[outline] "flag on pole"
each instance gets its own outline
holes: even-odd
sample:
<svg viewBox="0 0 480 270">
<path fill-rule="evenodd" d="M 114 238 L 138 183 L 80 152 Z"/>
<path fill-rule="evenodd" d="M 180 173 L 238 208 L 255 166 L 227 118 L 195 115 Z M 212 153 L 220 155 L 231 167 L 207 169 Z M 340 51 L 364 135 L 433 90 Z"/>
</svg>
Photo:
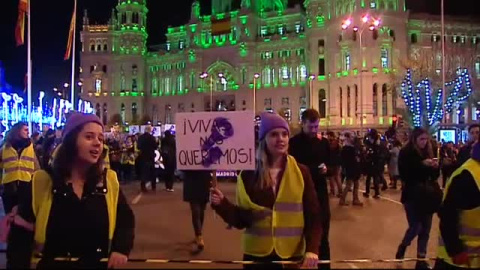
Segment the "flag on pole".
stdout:
<svg viewBox="0 0 480 270">
<path fill-rule="evenodd" d="M 27 12 L 28 0 L 19 0 L 18 11 L 17 23 L 16 25 L 15 32 L 16 46 L 20 46 L 24 44 L 25 23 L 25 16 Z"/>
<path fill-rule="evenodd" d="M 66 60 L 70 59 L 72 48 L 73 43 L 75 38 L 74 36 L 76 24 L 76 12 L 77 0 L 75 0 L 74 3 L 74 7 L 73 14 L 71 20 L 70 28 L 69 33 L 67 44 L 66 52 L 64 58 L 64 60 Z"/>
</svg>

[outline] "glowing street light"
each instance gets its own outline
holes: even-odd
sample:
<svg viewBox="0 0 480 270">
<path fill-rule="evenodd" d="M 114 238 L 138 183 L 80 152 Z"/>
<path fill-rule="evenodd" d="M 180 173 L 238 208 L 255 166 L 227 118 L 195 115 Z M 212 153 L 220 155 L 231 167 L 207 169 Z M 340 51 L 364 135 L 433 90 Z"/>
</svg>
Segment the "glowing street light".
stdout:
<svg viewBox="0 0 480 270">
<path fill-rule="evenodd" d="M 77 83 L 79 87 L 82 87 L 83 85 L 84 84 L 80 81 Z"/>
<path fill-rule="evenodd" d="M 355 25 L 353 28 L 353 32 L 359 32 L 360 60 L 361 65 L 360 84 L 360 112 L 361 115 L 360 120 L 360 133 L 363 134 L 364 115 L 363 90 L 363 46 L 362 39 L 364 30 L 368 28 L 371 31 L 373 31 L 380 26 L 381 22 L 380 19 L 372 17 L 367 14 L 361 17 L 361 27 Z M 343 22 L 341 26 L 344 31 L 352 24 L 352 20 L 350 18 Z"/>
<path fill-rule="evenodd" d="M 370 16 L 366 15 L 362 17 L 362 21 L 363 23 L 367 23 L 369 19 L 369 17 Z"/>
<path fill-rule="evenodd" d="M 255 117 L 256 115 L 256 81 L 260 76 L 259 72 L 254 74 L 253 85 L 253 110 Z"/>
<path fill-rule="evenodd" d="M 64 87 L 67 88 L 69 87 L 69 84 L 68 83 L 64 83 Z"/>
</svg>

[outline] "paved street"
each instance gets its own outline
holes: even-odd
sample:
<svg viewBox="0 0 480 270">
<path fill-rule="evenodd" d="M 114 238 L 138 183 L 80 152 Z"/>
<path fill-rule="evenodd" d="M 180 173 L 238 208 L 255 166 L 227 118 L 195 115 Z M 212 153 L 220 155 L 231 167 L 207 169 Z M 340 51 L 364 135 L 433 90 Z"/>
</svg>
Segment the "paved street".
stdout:
<svg viewBox="0 0 480 270">
<path fill-rule="evenodd" d="M 130 258 L 148 258 L 202 260 L 242 260 L 240 237 L 242 232 L 234 229 L 228 230 L 220 217 L 216 217 L 211 209 L 207 210 L 204 230 L 204 236 L 206 244 L 205 250 L 199 254 L 192 253 L 194 246 L 192 245 L 193 231 L 190 219 L 190 210 L 188 204 L 182 201 L 182 183 L 175 183 L 175 193 L 168 193 L 162 190 L 154 194 L 138 195 L 139 185 L 135 184 L 123 186 L 124 191 L 129 200 L 136 215 L 136 231 L 135 248 Z M 403 236 L 407 223 L 400 201 L 400 190 L 388 190 L 383 193 L 383 198 L 379 200 L 362 198 L 364 202 L 364 207 L 339 207 L 337 198 L 331 198 L 332 220 L 330 238 L 332 260 L 357 259 L 393 259 L 398 244 Z M 126 267 L 134 268 L 242 268 L 238 265 L 197 265 L 179 264 L 131 263 Z M 333 263 L 334 268 L 413 268 L 413 263 L 396 264 L 378 263 L 373 264 Z M 435 216 L 429 246 L 429 257 L 435 256 L 438 232 L 438 220 Z M 229 198 L 234 199 L 235 183 L 219 183 L 220 187 Z M 416 242 L 407 250 L 407 257 L 412 257 L 416 255 Z M 4 256 L 2 256 L 0 267 L 4 265 Z"/>
</svg>

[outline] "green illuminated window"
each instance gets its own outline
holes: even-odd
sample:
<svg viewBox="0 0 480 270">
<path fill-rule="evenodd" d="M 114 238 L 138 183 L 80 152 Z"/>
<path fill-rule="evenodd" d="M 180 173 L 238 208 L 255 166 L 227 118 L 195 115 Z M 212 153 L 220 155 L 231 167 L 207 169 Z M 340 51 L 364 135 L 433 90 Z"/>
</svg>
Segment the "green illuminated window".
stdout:
<svg viewBox="0 0 480 270">
<path fill-rule="evenodd" d="M 289 70 L 287 66 L 282 66 L 281 71 L 281 75 L 283 80 L 287 80 L 291 77 L 290 76 Z"/>
<path fill-rule="evenodd" d="M 158 91 L 158 80 L 157 78 L 153 78 L 152 81 L 152 91 L 151 91 L 153 95 L 155 92 L 155 95 Z"/>
<path fill-rule="evenodd" d="M 262 37 L 266 36 L 268 32 L 267 27 L 265 26 L 261 26 L 261 28 L 260 33 Z"/>
<path fill-rule="evenodd" d="M 382 48 L 381 51 L 381 62 L 382 68 L 389 68 L 390 64 L 389 57 L 389 53 L 387 48 Z"/>
<path fill-rule="evenodd" d="M 268 66 L 264 68 L 262 72 L 262 82 L 264 85 L 267 84 L 271 84 L 271 71 L 270 66 L 269 68 Z"/>
</svg>

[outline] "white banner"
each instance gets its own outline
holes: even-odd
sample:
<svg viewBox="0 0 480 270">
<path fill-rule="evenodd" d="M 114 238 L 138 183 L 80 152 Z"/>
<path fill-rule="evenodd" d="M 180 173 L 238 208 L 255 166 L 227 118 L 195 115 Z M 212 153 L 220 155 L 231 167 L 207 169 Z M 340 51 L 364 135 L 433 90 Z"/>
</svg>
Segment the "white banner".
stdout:
<svg viewBox="0 0 480 270">
<path fill-rule="evenodd" d="M 234 112 L 205 112 L 183 113 L 176 113 L 176 144 L 177 170 L 255 170 L 255 164 L 254 116 L 252 112 L 244 111 L 238 111 Z"/>
</svg>

